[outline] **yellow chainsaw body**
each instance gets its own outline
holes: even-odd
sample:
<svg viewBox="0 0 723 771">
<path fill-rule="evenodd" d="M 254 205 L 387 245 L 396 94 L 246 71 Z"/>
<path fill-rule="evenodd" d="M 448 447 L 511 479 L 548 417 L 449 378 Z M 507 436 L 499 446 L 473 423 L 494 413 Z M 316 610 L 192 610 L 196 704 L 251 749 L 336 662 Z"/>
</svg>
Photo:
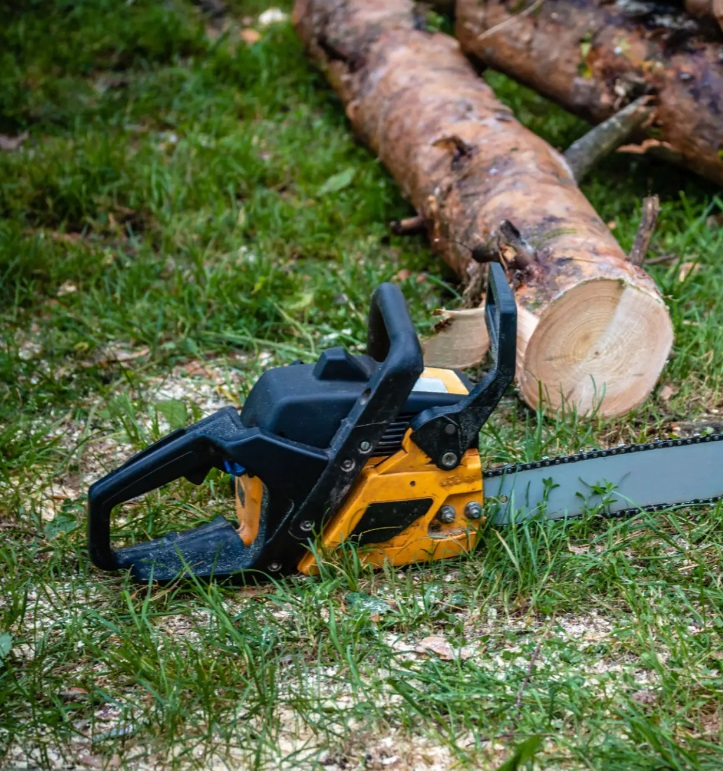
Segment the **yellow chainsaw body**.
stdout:
<svg viewBox="0 0 723 771">
<path fill-rule="evenodd" d="M 359 557 L 363 563 L 379 567 L 388 564 L 396 566 L 458 556 L 474 548 L 484 517 L 470 518 L 468 504 L 483 505 L 482 467 L 477 449 L 468 450 L 457 467 L 448 471 L 439 468 L 410 439 L 412 429 L 408 429 L 399 450 L 390 456 L 370 458 L 338 511 L 327 520 L 322 533 L 316 534 L 316 549 L 307 551 L 298 563 L 298 570 L 306 575 L 318 572 L 317 555 L 330 555 L 343 542 L 351 538 L 359 544 Z M 255 540 L 263 506 L 264 490 L 259 478 L 243 476 L 236 478 L 236 506 L 239 525 L 238 533 L 247 546 Z M 441 382 L 449 393 L 467 394 L 468 389 L 453 370 L 426 368 L 421 377 Z M 444 506 L 445 517 L 439 517 Z"/>
</svg>

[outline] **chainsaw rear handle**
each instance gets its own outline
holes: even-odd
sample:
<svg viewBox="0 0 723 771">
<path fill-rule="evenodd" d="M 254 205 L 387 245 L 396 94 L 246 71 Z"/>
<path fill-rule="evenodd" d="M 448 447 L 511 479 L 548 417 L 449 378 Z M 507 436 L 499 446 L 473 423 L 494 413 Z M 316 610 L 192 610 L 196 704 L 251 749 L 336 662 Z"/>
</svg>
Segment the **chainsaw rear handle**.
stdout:
<svg viewBox="0 0 723 771">
<path fill-rule="evenodd" d="M 423 368 L 422 351 L 401 291 L 395 285 L 381 284 L 373 294 L 370 310 L 369 354 L 381 363 L 325 450 L 289 440 L 262 429 L 245 427 L 236 408 L 228 407 L 189 427 L 173 432 L 134 457 L 90 487 L 88 536 L 90 557 L 95 565 L 104 570 L 130 568 L 137 579 L 171 580 L 189 566 L 197 576 L 228 575 L 242 571 L 293 572 L 299 559 L 288 561 L 291 554 L 301 556 L 311 525 L 318 530 L 329 513 L 334 512 L 360 473 L 369 453 L 401 410 Z M 197 528 L 115 551 L 110 544 L 111 513 L 116 506 L 183 477 L 199 485 L 213 467 L 260 477 L 270 494 L 256 541 L 246 548 L 232 524 L 222 518 Z"/>
<path fill-rule="evenodd" d="M 210 469 L 223 463 L 217 441 L 220 436 L 236 432 L 243 428 L 235 408 L 226 408 L 188 428 L 174 431 L 133 457 L 117 469 L 111 472 L 90 487 L 88 502 L 88 541 L 90 557 L 95 565 L 105 570 L 112 570 L 120 567 L 118 553 L 110 547 L 110 527 L 112 510 L 118 505 L 140 496 L 182 477 L 198 484 L 204 480 Z"/>
</svg>

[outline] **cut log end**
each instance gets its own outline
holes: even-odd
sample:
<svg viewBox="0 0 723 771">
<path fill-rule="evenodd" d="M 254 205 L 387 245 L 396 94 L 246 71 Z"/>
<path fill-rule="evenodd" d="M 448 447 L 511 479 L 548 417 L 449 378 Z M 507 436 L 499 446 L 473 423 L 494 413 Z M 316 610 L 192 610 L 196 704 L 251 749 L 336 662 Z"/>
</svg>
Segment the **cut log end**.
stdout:
<svg viewBox="0 0 723 771">
<path fill-rule="evenodd" d="M 478 365 L 484 361 L 489 348 L 489 339 L 487 331 L 484 306 L 475 309 L 445 310 L 441 312 L 435 335 L 423 342 L 425 366 L 458 369 L 463 369 Z"/>
<path fill-rule="evenodd" d="M 543 398 L 553 409 L 573 405 L 580 414 L 596 413 L 610 417 L 622 415 L 642 403 L 654 386 L 671 350 L 673 331 L 666 307 L 660 299 L 620 280 L 598 279 L 579 284 L 550 305 L 539 319 L 524 311 L 520 326 L 520 342 L 525 348 L 524 357 L 518 357 L 518 378 L 523 397 L 529 403 L 538 403 L 541 383 L 545 384 Z"/>
</svg>

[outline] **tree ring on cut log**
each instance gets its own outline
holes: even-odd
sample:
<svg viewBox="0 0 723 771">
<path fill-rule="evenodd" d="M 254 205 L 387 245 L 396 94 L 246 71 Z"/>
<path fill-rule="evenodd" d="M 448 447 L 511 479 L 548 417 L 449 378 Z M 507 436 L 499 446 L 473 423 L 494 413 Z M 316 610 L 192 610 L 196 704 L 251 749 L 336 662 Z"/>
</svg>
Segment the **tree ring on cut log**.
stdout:
<svg viewBox="0 0 723 771">
<path fill-rule="evenodd" d="M 598 409 L 606 416 L 621 415 L 642 403 L 655 385 L 672 346 L 673 332 L 668 312 L 662 300 L 622 280 L 594 279 L 571 287 L 547 306 L 539 317 L 521 307 L 518 335 L 518 380 L 523 396 L 528 403 L 535 403 L 539 398 L 540 382 L 545 383 L 544 400 L 554 409 L 573 404 L 579 414 L 590 413 Z"/>
</svg>

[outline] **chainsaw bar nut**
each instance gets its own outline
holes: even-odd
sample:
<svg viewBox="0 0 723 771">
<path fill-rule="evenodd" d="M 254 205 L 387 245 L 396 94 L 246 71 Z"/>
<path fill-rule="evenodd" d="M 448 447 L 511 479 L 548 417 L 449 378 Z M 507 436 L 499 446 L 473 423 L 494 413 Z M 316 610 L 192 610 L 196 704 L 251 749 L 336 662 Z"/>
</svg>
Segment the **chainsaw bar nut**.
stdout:
<svg viewBox="0 0 723 771">
<path fill-rule="evenodd" d="M 456 512 L 453 506 L 449 505 L 443 505 L 440 509 L 436 517 L 436 519 L 443 523 L 448 524 L 452 522 L 456 519 Z"/>
<path fill-rule="evenodd" d="M 480 503 L 476 501 L 471 501 L 465 506 L 464 513 L 467 518 L 472 520 L 476 520 L 481 518 L 482 514 L 482 507 Z"/>
</svg>

